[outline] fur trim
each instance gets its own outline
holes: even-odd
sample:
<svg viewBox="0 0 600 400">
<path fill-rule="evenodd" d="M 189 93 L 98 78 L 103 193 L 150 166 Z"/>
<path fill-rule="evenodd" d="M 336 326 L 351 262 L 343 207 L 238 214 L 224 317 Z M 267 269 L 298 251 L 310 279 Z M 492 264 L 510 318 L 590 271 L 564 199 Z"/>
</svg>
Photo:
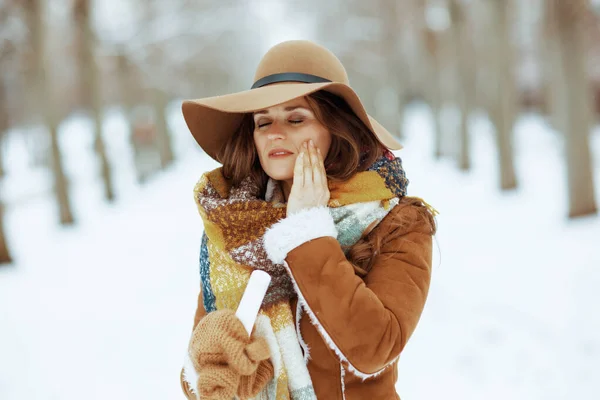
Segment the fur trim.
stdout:
<svg viewBox="0 0 600 400">
<path fill-rule="evenodd" d="M 304 352 L 304 358 L 306 365 L 310 359 L 310 349 L 308 345 L 304 340 L 301 333 L 300 323 L 302 314 L 302 306 L 300 302 L 297 303 L 296 320 L 296 330 L 300 344 Z"/>
<path fill-rule="evenodd" d="M 184 359 L 183 368 L 183 379 L 188 385 L 191 391 L 198 397 L 197 383 L 199 376 L 193 365 L 193 363 L 188 353 L 186 351 L 186 355 Z"/>
<path fill-rule="evenodd" d="M 273 364 L 275 371 L 275 377 L 279 375 L 284 365 L 289 374 L 288 379 L 288 386 L 291 391 L 297 390 L 301 391 L 308 387 L 312 388 L 312 382 L 307 368 L 303 361 L 297 334 L 293 326 L 286 326 L 280 329 L 276 332 L 273 330 L 270 318 L 266 315 L 261 313 L 258 317 L 255 327 L 255 335 L 266 338 L 271 354 L 270 360 Z M 254 399 L 275 398 L 277 387 L 276 383 L 277 378 L 274 378 L 261 393 Z"/>
<path fill-rule="evenodd" d="M 399 359 L 400 355 L 397 356 L 381 369 L 374 373 L 365 373 L 358 370 L 347 358 L 341 351 L 321 324 L 315 314 L 310 308 L 298 286 L 296 281 L 288 264 L 284 260 L 284 265 L 288 271 L 292 280 L 295 289 L 298 295 L 298 301 L 307 313 L 311 322 L 317 329 L 323 338 L 325 342 L 334 352 L 339 358 L 341 362 L 347 363 L 349 371 L 364 381 L 370 378 L 376 377 L 385 371 L 390 366 Z"/>
<path fill-rule="evenodd" d="M 342 398 L 344 400 L 346 399 L 345 394 L 345 371 L 344 367 L 342 363 L 340 363 L 340 378 L 341 382 Z"/>
<path fill-rule="evenodd" d="M 281 347 L 281 354 L 288 376 L 288 386 L 291 392 L 298 390 L 302 390 L 308 387 L 312 387 L 312 381 L 307 367 L 302 356 L 302 352 L 294 326 L 286 326 L 277 331 L 278 342 L 283 344 Z"/>
<path fill-rule="evenodd" d="M 272 363 L 274 368 L 274 372 L 275 376 L 278 376 L 282 368 L 281 355 L 277 341 L 276 335 L 272 327 L 270 318 L 264 314 L 258 314 L 255 324 L 254 332 L 257 336 L 265 338 L 267 342 L 271 355 L 270 359 Z"/>
<path fill-rule="evenodd" d="M 263 237 L 264 247 L 270 260 L 276 264 L 282 264 L 290 251 L 299 246 L 314 239 L 327 236 L 331 236 L 337 239 L 337 231 L 332 217 L 327 207 L 322 206 L 303 210 L 291 215 L 272 225 L 265 233 Z"/>
</svg>

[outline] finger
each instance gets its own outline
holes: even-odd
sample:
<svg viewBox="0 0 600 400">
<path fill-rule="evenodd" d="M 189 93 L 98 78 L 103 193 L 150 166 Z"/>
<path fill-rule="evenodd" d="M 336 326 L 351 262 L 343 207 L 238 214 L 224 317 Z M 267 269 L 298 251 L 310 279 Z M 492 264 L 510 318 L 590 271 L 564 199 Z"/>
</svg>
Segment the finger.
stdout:
<svg viewBox="0 0 600 400">
<path fill-rule="evenodd" d="M 317 149 L 311 141 L 311 156 L 312 166 L 313 180 L 315 187 L 322 188 L 324 179 L 322 173 L 320 164 L 319 155 Z"/>
<path fill-rule="evenodd" d="M 327 173 L 326 170 L 324 163 L 324 156 L 323 156 L 321 151 L 320 148 L 317 148 L 317 152 L 319 160 L 319 165 L 325 177 Z"/>
<path fill-rule="evenodd" d="M 322 154 L 320 149 L 317 149 L 318 154 L 319 156 L 320 164 L 320 168 L 323 179 L 323 191 L 324 191 L 327 202 L 330 200 L 330 192 L 328 184 L 327 173 L 324 162 L 324 158 Z"/>
<path fill-rule="evenodd" d="M 317 152 L 317 148 L 313 141 L 311 139 L 310 144 L 311 164 L 313 175 L 313 180 L 317 185 L 316 177 L 321 174 L 320 169 L 320 163 L 319 156 Z M 319 185 L 321 181 L 322 183 L 322 179 L 319 179 Z"/>
<path fill-rule="evenodd" d="M 324 165 L 324 161 L 320 148 L 317 148 L 318 164 L 318 168 L 320 176 L 321 182 L 326 189 L 327 187 L 327 175 L 326 170 Z"/>
<path fill-rule="evenodd" d="M 319 159 L 316 146 L 315 145 L 313 141 L 311 140 L 309 144 L 309 148 L 311 159 L 311 165 L 314 167 L 318 167 L 319 163 Z"/>
<path fill-rule="evenodd" d="M 304 184 L 303 179 L 304 181 L 304 165 L 303 167 L 304 162 L 303 157 L 304 159 L 304 152 L 305 151 L 301 150 L 299 155 L 297 156 L 294 169 L 294 173 L 292 189 L 296 186 L 302 187 Z"/>
<path fill-rule="evenodd" d="M 312 165 L 311 164 L 310 150 L 307 142 L 304 143 L 305 151 L 303 169 L 304 186 L 312 185 L 313 181 Z"/>
</svg>

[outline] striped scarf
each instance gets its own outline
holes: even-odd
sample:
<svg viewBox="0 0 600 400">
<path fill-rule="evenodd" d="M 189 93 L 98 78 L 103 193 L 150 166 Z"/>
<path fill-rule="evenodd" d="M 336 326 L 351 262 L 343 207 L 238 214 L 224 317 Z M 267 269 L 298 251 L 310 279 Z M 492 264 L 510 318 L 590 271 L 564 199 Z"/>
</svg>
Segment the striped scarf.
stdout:
<svg viewBox="0 0 600 400">
<path fill-rule="evenodd" d="M 286 217 L 286 206 L 281 188 L 275 181 L 270 180 L 265 194 L 259 193 L 258 187 L 248 178 L 235 188 L 222 174 L 222 167 L 202 175 L 194 189 L 194 197 L 205 227 L 200 254 L 200 274 L 205 308 L 207 312 L 223 309 L 237 309 L 252 270 L 261 269 L 270 274 L 272 281 L 264 300 L 255 325 L 255 334 L 266 338 L 271 351 L 271 358 L 275 371 L 275 377 L 257 398 L 266 400 L 285 399 L 300 400 L 316 398 L 300 344 L 289 300 L 296 296 L 291 279 L 283 264 L 275 264 L 269 260 L 261 240 L 267 228 Z M 338 233 L 337 239 L 344 249 L 348 249 L 360 239 L 364 230 L 375 221 L 383 219 L 405 194 L 408 181 L 402 168 L 401 160 L 388 151 L 366 171 L 358 173 L 343 183 L 329 182 L 330 195 L 329 210 L 334 220 Z M 299 308 L 297 314 L 298 321 L 301 313 Z"/>
</svg>

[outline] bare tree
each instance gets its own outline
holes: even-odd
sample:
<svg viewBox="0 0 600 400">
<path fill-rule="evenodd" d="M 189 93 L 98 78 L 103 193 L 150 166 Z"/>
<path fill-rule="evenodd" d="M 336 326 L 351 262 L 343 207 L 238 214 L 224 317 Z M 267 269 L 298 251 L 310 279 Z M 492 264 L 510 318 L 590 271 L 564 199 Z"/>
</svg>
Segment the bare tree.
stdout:
<svg viewBox="0 0 600 400">
<path fill-rule="evenodd" d="M 7 99 L 6 95 L 6 91 L 2 77 L 0 77 L 0 179 L 5 175 L 4 164 L 4 149 L 3 147 L 5 134 L 9 126 L 8 113 L 6 101 Z"/>
<path fill-rule="evenodd" d="M 4 150 L 2 147 L 4 134 L 8 126 L 8 116 L 6 110 L 6 100 L 4 84 L 2 79 L 0 76 L 0 178 L 4 175 L 3 166 L 3 160 L 2 158 Z M 5 236 L 3 219 L 4 209 L 3 200 L 0 196 L 0 264 L 12 262 Z"/>
<path fill-rule="evenodd" d="M 592 118 L 591 113 L 592 96 L 586 63 L 586 44 L 584 32 L 586 23 L 590 10 L 588 0 L 572 0 L 568 2 L 557 0 L 546 1 L 546 25 L 550 30 L 549 40 L 553 40 L 560 55 L 560 62 L 556 64 L 557 74 L 554 84 L 555 101 L 560 99 L 560 103 L 554 105 L 553 110 L 564 110 L 561 114 L 556 116 L 558 127 L 562 129 L 565 140 L 568 182 L 569 206 L 569 218 L 597 213 L 589 139 Z"/>
<path fill-rule="evenodd" d="M 515 53 L 510 32 L 511 28 L 510 21 L 515 19 L 510 17 L 511 7 L 511 2 L 507 0 L 486 0 L 491 12 L 489 37 L 490 39 L 489 50 L 492 61 L 490 67 L 494 70 L 492 84 L 493 88 L 492 93 L 490 116 L 496 131 L 496 143 L 498 152 L 500 179 L 500 185 L 503 190 L 516 188 L 517 184 L 514 166 L 513 141 L 513 132 L 518 104 L 515 76 Z"/>
<path fill-rule="evenodd" d="M 4 207 L 1 197 L 0 200 L 0 264 L 8 263 L 12 263 L 12 258 L 9 251 L 4 230 Z"/>
<path fill-rule="evenodd" d="M 6 174 L 4 166 L 4 152 L 3 145 L 5 132 L 4 132 L 0 130 L 0 178 L 4 177 L 5 173 Z"/>
<path fill-rule="evenodd" d="M 442 61 L 443 57 L 441 53 L 442 44 L 440 36 L 442 31 L 445 27 L 439 16 L 435 19 L 435 9 L 436 5 L 430 0 L 419 0 L 417 4 L 418 14 L 416 18 L 420 23 L 420 30 L 419 34 L 423 37 L 422 42 L 424 47 L 426 60 L 425 64 L 428 78 L 425 83 L 427 87 L 425 89 L 430 105 L 432 116 L 434 123 L 434 157 L 437 159 L 441 158 L 444 152 L 443 147 L 442 112 L 443 101 L 442 86 Z"/>
<path fill-rule="evenodd" d="M 380 12 L 382 23 L 382 34 L 381 47 L 382 57 L 385 62 L 384 70 L 386 75 L 384 84 L 394 97 L 392 103 L 396 104 L 396 109 L 384 112 L 382 116 L 384 125 L 389 127 L 390 130 L 399 137 L 403 137 L 402 129 L 404 118 L 404 112 L 406 105 L 406 86 L 407 66 L 402 57 L 400 45 L 402 44 L 401 37 L 402 33 L 401 14 L 402 8 L 400 3 L 394 1 L 380 0 Z"/>
<path fill-rule="evenodd" d="M 45 3 L 41 0 L 24 0 L 24 5 L 27 18 L 27 24 L 31 35 L 32 47 L 32 63 L 34 69 L 32 87 L 35 94 L 32 98 L 37 99 L 36 109 L 42 116 L 45 124 L 50 134 L 51 142 L 52 168 L 55 181 L 54 189 L 56 198 L 59 208 L 61 224 L 70 224 L 74 223 L 68 191 L 67 181 L 62 163 L 62 158 L 58 140 L 59 115 L 55 102 L 56 97 L 53 92 L 54 88 L 49 78 L 50 74 L 48 69 L 50 65 L 48 53 L 46 47 L 46 25 L 44 19 L 45 13 L 42 6 Z"/>
<path fill-rule="evenodd" d="M 6 89 L 4 80 L 5 76 L 0 76 L 0 178 L 4 176 L 5 173 L 4 168 L 4 161 L 3 159 L 4 153 L 2 145 L 4 135 L 9 126 L 9 115 L 7 101 Z M 7 46 L 0 40 L 0 70 L 5 69 L 4 62 L 10 52 L 10 46 Z M 10 11 L 8 5 L 0 3 L 0 24 L 4 24 Z M 10 43 L 6 38 L 4 41 Z"/>
<path fill-rule="evenodd" d="M 136 175 L 138 181 L 143 182 L 145 173 L 140 168 L 140 164 L 138 160 L 141 156 L 144 150 L 135 136 L 135 125 L 134 110 L 136 106 L 136 99 L 141 98 L 140 89 L 140 84 L 138 80 L 139 76 L 135 74 L 133 63 L 124 49 L 121 49 L 117 57 L 117 77 L 120 94 L 120 98 L 128 130 L 129 142 L 133 151 L 134 162 Z"/>
<path fill-rule="evenodd" d="M 459 85 L 456 91 L 456 99 L 458 102 L 461 113 L 458 159 L 459 168 L 463 170 L 467 170 L 471 168 L 470 148 L 469 125 L 469 118 L 474 108 L 476 94 L 475 77 L 474 52 L 470 27 L 466 12 L 466 7 L 458 0 L 450 0 L 449 4 L 451 19 L 451 27 L 453 46 L 455 49 L 457 74 Z"/>
<path fill-rule="evenodd" d="M 171 140 L 171 136 L 166 117 L 168 102 L 167 94 L 162 90 L 157 88 L 153 91 L 152 95 L 153 99 L 155 120 L 157 132 L 157 143 L 160 157 L 161 167 L 164 168 L 173 162 L 174 157 Z"/>
<path fill-rule="evenodd" d="M 442 111 L 443 101 L 441 79 L 441 60 L 439 48 L 439 39 L 437 34 L 431 29 L 426 29 L 424 33 L 426 37 L 425 39 L 430 61 L 429 67 L 430 73 L 429 88 L 428 93 L 429 93 L 432 115 L 434 122 L 434 155 L 436 159 L 440 159 L 444 155 L 443 144 Z"/>
<path fill-rule="evenodd" d="M 168 96 L 163 87 L 155 84 L 150 91 L 150 98 L 154 111 L 154 119 L 156 130 L 157 145 L 161 164 L 161 168 L 164 168 L 173 162 L 174 156 L 172 147 L 171 136 L 166 117 L 168 102 Z M 159 81 L 163 81 L 162 77 L 166 68 L 163 61 L 164 57 L 161 47 L 155 45 L 149 51 L 148 61 L 155 71 L 154 77 Z"/>
<path fill-rule="evenodd" d="M 106 151 L 106 147 L 102 135 L 103 118 L 102 111 L 102 91 L 99 72 L 97 62 L 95 55 L 96 41 L 93 33 L 92 26 L 90 0 L 74 0 L 73 7 L 73 16 L 76 28 L 78 40 L 78 54 L 80 61 L 80 77 L 86 98 L 86 103 L 90 106 L 94 123 L 95 142 L 94 146 L 101 165 L 101 173 L 104 186 L 105 198 L 109 201 L 114 200 L 114 191 L 110 167 Z"/>
</svg>

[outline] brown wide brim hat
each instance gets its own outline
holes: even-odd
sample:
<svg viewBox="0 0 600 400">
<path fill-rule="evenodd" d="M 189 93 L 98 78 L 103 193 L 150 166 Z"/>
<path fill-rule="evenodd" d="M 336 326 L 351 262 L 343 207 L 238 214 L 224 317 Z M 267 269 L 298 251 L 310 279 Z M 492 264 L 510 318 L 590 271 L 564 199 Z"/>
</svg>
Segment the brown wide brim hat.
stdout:
<svg viewBox="0 0 600 400">
<path fill-rule="evenodd" d="M 220 162 L 218 155 L 225 144 L 238 130 L 244 114 L 262 110 L 322 90 L 327 91 L 344 99 L 354 112 L 376 137 L 382 145 L 391 150 L 398 150 L 403 147 L 386 129 L 367 113 L 358 96 L 350 86 L 346 71 L 338 58 L 326 48 L 309 41 L 299 40 L 280 43 L 269 50 L 260 62 L 255 75 L 255 82 L 250 90 L 220 96 L 184 101 L 182 105 L 182 112 L 187 125 L 196 141 L 209 156 Z"/>
</svg>

